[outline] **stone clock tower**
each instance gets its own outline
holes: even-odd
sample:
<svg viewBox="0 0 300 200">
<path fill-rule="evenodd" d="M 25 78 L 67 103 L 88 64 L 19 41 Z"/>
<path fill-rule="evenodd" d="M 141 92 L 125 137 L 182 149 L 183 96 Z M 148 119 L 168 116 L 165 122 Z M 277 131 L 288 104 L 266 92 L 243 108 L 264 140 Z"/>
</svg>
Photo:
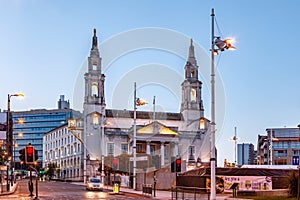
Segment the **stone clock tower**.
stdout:
<svg viewBox="0 0 300 200">
<path fill-rule="evenodd" d="M 84 159 L 85 161 L 84 166 L 85 174 L 85 178 L 91 176 L 95 176 L 99 167 L 99 162 L 101 159 L 101 146 L 102 142 L 101 131 L 101 125 L 103 121 L 104 117 L 105 109 L 104 86 L 105 76 L 101 72 L 101 59 L 98 48 L 98 43 L 96 33 L 96 29 L 94 29 L 94 35 L 92 41 L 92 46 L 88 60 L 88 71 L 84 74 L 85 84 L 85 89 L 84 106 L 83 104 L 84 112 L 83 110 L 84 116 Z"/>
<path fill-rule="evenodd" d="M 185 122 L 183 127 L 182 128 L 186 130 L 184 131 L 195 130 L 198 126 L 199 128 L 199 124 L 198 122 L 201 117 L 204 117 L 204 111 L 202 99 L 201 95 L 202 83 L 198 78 L 198 68 L 197 63 L 194 52 L 193 40 L 191 38 L 188 56 L 186 64 L 184 68 L 185 72 L 185 78 L 183 83 L 181 84 L 182 88 L 182 93 L 181 112 Z"/>
</svg>

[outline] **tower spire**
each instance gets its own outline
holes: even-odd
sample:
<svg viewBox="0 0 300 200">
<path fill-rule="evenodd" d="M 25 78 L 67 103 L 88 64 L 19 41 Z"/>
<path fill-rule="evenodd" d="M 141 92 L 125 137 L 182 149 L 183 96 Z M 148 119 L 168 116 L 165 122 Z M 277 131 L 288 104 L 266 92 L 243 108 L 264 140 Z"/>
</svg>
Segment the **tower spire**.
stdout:
<svg viewBox="0 0 300 200">
<path fill-rule="evenodd" d="M 189 62 L 194 65 L 197 65 L 195 57 L 194 48 L 193 44 L 193 40 L 191 37 L 190 42 L 189 51 L 188 58 L 188 62 Z"/>
<path fill-rule="evenodd" d="M 97 41 L 96 30 L 94 27 L 94 34 L 92 42 L 92 51 L 94 49 L 98 49 Z"/>
</svg>

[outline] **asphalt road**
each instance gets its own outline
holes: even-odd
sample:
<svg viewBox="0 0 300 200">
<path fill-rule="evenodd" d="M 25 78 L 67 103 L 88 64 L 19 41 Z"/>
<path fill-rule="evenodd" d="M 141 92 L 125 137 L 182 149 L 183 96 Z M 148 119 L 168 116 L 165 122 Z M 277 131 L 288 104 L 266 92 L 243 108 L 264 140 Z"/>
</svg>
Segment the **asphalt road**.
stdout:
<svg viewBox="0 0 300 200">
<path fill-rule="evenodd" d="M 86 191 L 85 187 L 81 185 L 77 185 L 69 183 L 59 182 L 51 182 L 45 181 L 47 182 L 38 182 L 38 195 L 39 199 L 44 200 L 74 200 L 97 199 L 120 200 L 124 199 L 125 200 L 150 199 L 152 198 L 143 197 L 135 194 L 131 194 L 127 193 L 118 195 L 112 195 L 108 193 L 112 191 Z M 19 181 L 19 185 L 14 194 L 9 195 L 0 197 L 1 200 L 7 199 L 9 200 L 13 199 L 16 200 L 24 200 L 33 199 L 35 196 L 32 198 L 29 195 L 28 184 L 28 180 Z M 36 195 L 36 189 L 34 183 L 34 189 L 33 194 Z"/>
</svg>

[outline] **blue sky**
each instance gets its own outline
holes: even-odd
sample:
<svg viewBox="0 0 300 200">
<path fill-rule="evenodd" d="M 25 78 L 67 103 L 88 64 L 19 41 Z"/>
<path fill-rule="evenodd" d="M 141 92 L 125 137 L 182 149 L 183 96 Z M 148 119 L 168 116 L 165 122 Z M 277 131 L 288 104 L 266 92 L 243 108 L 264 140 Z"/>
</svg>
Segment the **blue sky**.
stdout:
<svg viewBox="0 0 300 200">
<path fill-rule="evenodd" d="M 299 74 L 300 70 L 298 59 L 300 55 L 297 42 L 300 34 L 298 9 L 300 4 L 297 0 L 283 1 L 260 0 L 246 1 L 202 1 L 196 0 L 178 1 L 174 0 L 158 1 L 115 1 L 41 1 L 33 0 L 29 1 L 14 0 L 0 2 L 0 67 L 1 71 L 0 108 L 5 110 L 7 106 L 7 94 L 18 92 L 23 92 L 26 96 L 24 100 L 12 99 L 11 106 L 13 110 L 27 110 L 35 108 L 55 109 L 60 94 L 65 94 L 73 106 L 74 87 L 78 79 L 78 75 L 89 53 L 93 28 L 97 28 L 99 43 L 108 41 L 118 35 L 130 30 L 151 27 L 155 27 L 174 31 L 194 40 L 209 54 L 211 33 L 211 20 L 210 15 L 211 9 L 215 8 L 216 17 L 221 33 L 216 29 L 216 35 L 235 37 L 237 51 L 222 53 L 217 66 L 222 79 L 226 98 L 225 108 L 226 112 L 223 128 L 220 132 L 221 136 L 217 138 L 218 158 L 218 165 L 222 165 L 224 157 L 234 162 L 233 153 L 234 149 L 233 142 L 228 140 L 234 133 L 234 127 L 237 126 L 239 142 L 252 142 L 256 146 L 257 134 L 264 134 L 267 127 L 296 127 L 299 123 L 300 95 L 297 91 L 300 84 Z M 145 49 L 121 56 L 110 65 L 106 72 L 106 85 L 108 108 L 111 104 L 113 95 L 110 91 L 114 91 L 116 84 L 128 74 L 143 65 L 154 63 L 169 67 L 178 75 L 183 74 L 183 68 L 185 60 L 175 55 L 162 51 Z M 172 112 L 178 112 L 180 99 L 160 85 L 145 85 L 140 91 L 140 95 L 150 99 L 155 94 L 161 109 Z M 205 115 L 210 118 L 209 87 L 208 83 L 204 83 L 203 98 L 205 105 Z M 125 109 L 132 109 L 130 102 Z M 114 45 L 109 50 L 114 52 Z M 174 102 L 167 97 L 174 97 Z M 149 106 L 143 109 L 148 110 L 152 108 Z M 200 68 L 210 67 L 198 65 Z M 197 58 L 199 64 L 202 58 Z"/>
</svg>

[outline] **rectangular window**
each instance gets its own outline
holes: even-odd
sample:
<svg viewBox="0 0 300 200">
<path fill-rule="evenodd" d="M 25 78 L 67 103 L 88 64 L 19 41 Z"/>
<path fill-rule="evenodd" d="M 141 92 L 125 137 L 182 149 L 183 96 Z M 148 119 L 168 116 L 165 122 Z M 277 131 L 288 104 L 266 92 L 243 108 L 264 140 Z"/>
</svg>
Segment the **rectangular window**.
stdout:
<svg viewBox="0 0 300 200">
<path fill-rule="evenodd" d="M 121 144 L 121 148 L 122 154 L 128 154 L 128 144 L 127 143 L 125 144 Z"/>
<path fill-rule="evenodd" d="M 107 149 L 108 155 L 114 155 L 114 144 L 112 143 L 108 143 L 107 145 Z"/>
<path fill-rule="evenodd" d="M 139 153 L 146 153 L 145 145 L 141 144 L 136 144 L 136 152 Z"/>
</svg>

